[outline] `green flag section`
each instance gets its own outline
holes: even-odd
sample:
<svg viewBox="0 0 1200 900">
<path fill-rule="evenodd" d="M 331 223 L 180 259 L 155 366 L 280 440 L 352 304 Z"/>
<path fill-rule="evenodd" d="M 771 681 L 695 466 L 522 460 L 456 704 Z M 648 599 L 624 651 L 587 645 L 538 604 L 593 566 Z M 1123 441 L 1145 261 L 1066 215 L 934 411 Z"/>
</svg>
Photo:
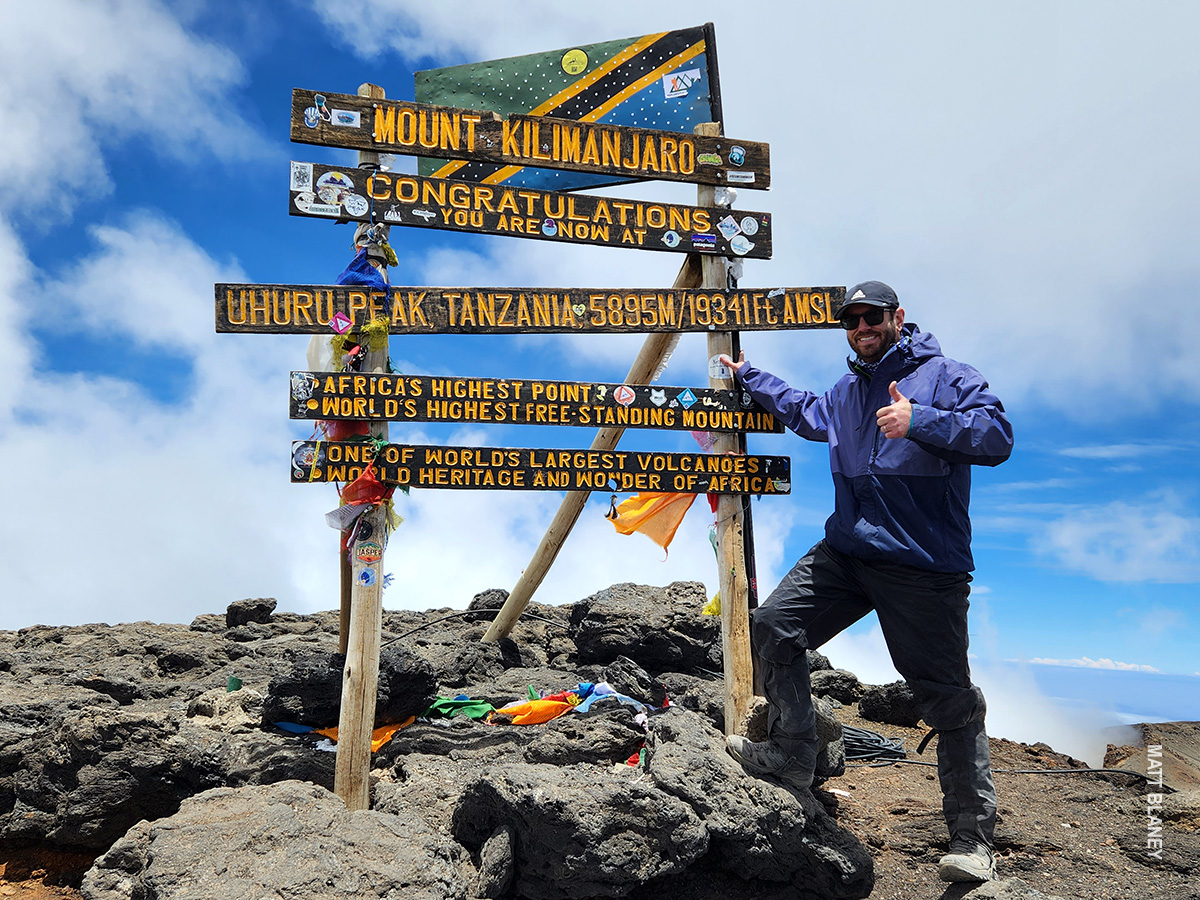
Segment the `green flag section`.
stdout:
<svg viewBox="0 0 1200 900">
<path fill-rule="evenodd" d="M 714 28 L 709 24 L 702 26 L 415 73 L 415 98 L 418 102 L 494 112 L 502 116 L 525 114 L 690 133 L 697 123 L 721 120 Z M 494 163 L 421 159 L 418 171 L 422 175 L 561 191 L 621 183 L 632 179 Z M 728 183 L 752 185 L 738 167 L 740 154 L 731 147 L 725 158 Z"/>
<path fill-rule="evenodd" d="M 757 494 L 786 494 L 790 492 L 790 457 L 641 451 L 507 448 L 386 444 L 381 446 L 363 442 L 296 441 L 292 443 L 291 482 L 353 482 L 369 466 L 380 483 L 410 488 L 455 489 L 545 490 Z"/>
</svg>

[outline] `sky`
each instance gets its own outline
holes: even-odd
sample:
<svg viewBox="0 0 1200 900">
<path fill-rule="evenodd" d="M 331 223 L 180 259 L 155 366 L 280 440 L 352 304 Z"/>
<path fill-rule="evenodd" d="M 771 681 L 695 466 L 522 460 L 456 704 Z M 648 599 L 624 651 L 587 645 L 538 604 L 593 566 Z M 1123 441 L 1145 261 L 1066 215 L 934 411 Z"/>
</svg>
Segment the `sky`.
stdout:
<svg viewBox="0 0 1200 900">
<path fill-rule="evenodd" d="M 352 166 L 353 152 L 289 143 L 290 89 L 353 93 L 363 81 L 382 85 L 393 99 L 413 97 L 413 71 L 715 23 L 727 134 L 771 144 L 772 190 L 740 190 L 737 206 L 774 214 L 774 258 L 746 261 L 742 286 L 846 285 L 877 278 L 895 287 L 911 321 L 936 335 L 947 355 L 976 365 L 1006 405 L 1017 439 L 1010 461 L 974 471 L 973 671 L 991 700 L 991 730 L 1032 742 L 1057 727 L 1070 747 L 1103 725 L 1150 719 L 1200 719 L 1200 513 L 1199 357 L 1188 312 L 1200 287 L 1200 125 L 1189 112 L 1200 91 L 1200 62 L 1192 46 L 1200 11 L 1192 2 L 830 3 L 673 5 L 293 0 L 252 4 L 205 0 L 43 0 L 0 5 L 0 83 L 8 104 L 0 137 L 0 383 L 0 627 L 147 620 L 184 623 L 244 597 L 275 596 L 282 611 L 337 608 L 337 538 L 322 516 L 337 504 L 333 486 L 288 484 L 288 443 L 312 430 L 287 418 L 288 371 L 305 368 L 306 336 L 214 334 L 214 282 L 330 284 L 351 258 L 349 227 L 286 215 L 288 159 Z M 556 493 L 425 490 L 399 500 L 402 524 L 387 546 L 385 608 L 463 608 L 478 591 L 515 584 L 561 500 Z M 675 277 L 681 255 L 395 228 L 393 285 L 667 286 Z M 635 335 L 393 337 L 392 363 L 405 373 L 621 382 L 642 340 Z M 610 497 L 594 494 L 535 600 L 570 603 L 616 582 L 717 581 L 707 504 L 695 504 L 667 554 L 643 536 L 618 536 L 604 517 Z M 825 448 L 790 435 L 751 435 L 750 452 L 792 457 L 793 494 L 752 503 L 759 584 L 765 594 L 818 538 L 833 501 Z M 846 340 L 839 331 L 747 332 L 746 356 L 796 386 L 824 391 L 845 371 Z M 577 428 L 409 425 L 391 435 L 410 443 L 585 448 L 593 433 Z M 868 682 L 895 679 L 872 616 L 825 648 Z M 706 352 L 699 336 L 684 336 L 660 382 L 704 387 Z M 597 190 L 612 196 L 695 203 L 692 185 L 646 182 Z M 621 446 L 691 451 L 686 433 L 629 431 Z"/>
</svg>

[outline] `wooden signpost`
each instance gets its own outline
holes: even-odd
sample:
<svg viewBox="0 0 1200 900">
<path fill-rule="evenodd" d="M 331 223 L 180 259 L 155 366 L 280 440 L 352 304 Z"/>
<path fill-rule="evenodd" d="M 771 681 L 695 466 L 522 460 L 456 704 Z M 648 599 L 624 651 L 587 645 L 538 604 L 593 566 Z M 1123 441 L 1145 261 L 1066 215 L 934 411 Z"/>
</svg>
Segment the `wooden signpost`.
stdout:
<svg viewBox="0 0 1200 900">
<path fill-rule="evenodd" d="M 380 504 L 361 514 L 353 534 L 343 532 L 339 539 L 339 550 L 347 543 L 349 553 L 341 552 L 339 561 L 341 594 L 340 602 L 339 650 L 345 653 L 338 731 L 339 747 L 335 764 L 335 791 L 351 810 L 368 809 L 370 804 L 370 748 L 375 716 L 382 633 L 383 551 L 388 537 L 388 511 Z M 386 337 L 373 345 L 369 340 L 360 367 L 363 372 L 385 372 L 388 368 L 388 345 Z M 358 87 L 359 96 L 382 100 L 384 92 L 381 86 L 365 83 Z M 381 441 L 388 438 L 387 421 L 370 422 L 370 436 Z M 359 165 L 369 168 L 379 165 L 378 154 L 359 152 Z"/>
<path fill-rule="evenodd" d="M 482 184 L 291 161 L 289 213 L 296 216 L 370 222 L 526 238 L 534 240 L 769 259 L 772 251 L 772 221 L 769 213 L 691 206 Z"/>
<path fill-rule="evenodd" d="M 369 470 L 382 486 L 566 492 L 560 510 L 484 640 L 506 636 L 548 569 L 592 491 L 716 493 L 728 729 L 736 728 L 749 700 L 750 670 L 741 502 L 749 495 L 785 494 L 791 491 L 790 459 L 738 452 L 745 433 L 783 431 L 713 360 L 732 349 L 731 331 L 837 328 L 832 309 L 845 297 L 842 287 L 738 289 L 727 273 L 726 258 L 771 258 L 773 229 L 770 213 L 734 210 L 716 196 L 717 186 L 769 187 L 769 148 L 763 143 L 724 138 L 717 124 L 697 126 L 694 134 L 599 123 L 599 111 L 573 118 L 514 115 L 385 99 L 381 87 L 362 85 L 357 96 L 294 89 L 292 97 L 292 140 L 360 150 L 359 168 L 291 162 L 288 213 L 312 218 L 408 226 L 689 254 L 671 288 L 366 287 L 286 284 L 216 284 L 214 292 L 217 332 L 365 336 L 366 325 L 386 323 L 391 334 L 647 333 L 646 342 L 623 383 L 400 375 L 388 372 L 386 341 L 368 352 L 358 371 L 290 373 L 290 416 L 299 419 L 368 421 L 370 441 L 294 441 L 290 469 L 293 483 L 350 483 Z M 335 789 L 352 810 L 369 806 L 370 741 L 379 663 L 386 510 L 378 504 L 361 515 L 343 570 L 341 645 L 346 652 Z M 561 425 L 599 428 L 589 450 L 389 444 L 388 421 Z M 641 37 L 595 70 L 607 90 L 626 77 L 622 65 L 666 41 L 676 53 L 665 61 L 646 58 L 630 69 L 628 90 L 586 100 L 602 111 L 652 84 L 672 100 L 683 98 L 701 75 L 682 67 L 711 45 L 711 24 L 697 41 L 691 31 Z M 553 169 L 623 180 L 671 180 L 699 184 L 697 206 L 623 199 L 503 184 L 507 177 L 530 177 L 533 169 Z M 706 389 L 650 385 L 683 331 L 709 334 L 710 384 Z M 616 445 L 625 427 L 715 432 L 714 453 L 618 451 Z M 462 161 L 483 170 L 477 181 L 422 177 L 382 170 L 379 152 Z M 714 49 L 706 64 L 714 110 L 720 111 Z M 585 79 L 551 99 L 548 111 L 575 90 L 596 93 Z"/>
<path fill-rule="evenodd" d="M 791 287 L 728 289 L 724 285 L 702 290 L 649 288 L 466 288 L 394 286 L 376 291 L 359 286 L 219 283 L 214 286 L 216 331 L 238 333 L 327 334 L 332 330 L 348 330 L 382 317 L 388 321 L 389 334 L 622 333 L 793 330 L 840 327 L 832 311 L 844 298 L 844 287 Z"/>
<path fill-rule="evenodd" d="M 487 162 L 519 167 L 531 166 L 612 176 L 767 189 L 770 185 L 769 146 L 763 143 L 709 135 L 696 135 L 543 116 L 511 115 L 503 118 L 491 112 L 403 101 L 367 100 L 353 95 L 294 89 L 292 97 L 291 138 L 293 142 L 397 154 Z"/>
<path fill-rule="evenodd" d="M 550 425 L 593 427 L 613 426 L 654 429 L 782 433 L 783 427 L 744 391 L 533 380 L 446 377 L 292 371 L 290 418 L 321 420 L 363 420 Z"/>
<path fill-rule="evenodd" d="M 370 464 L 381 483 L 406 487 L 454 489 L 502 488 L 507 490 L 640 491 L 734 494 L 790 494 L 790 461 L 788 457 L 568 449 L 469 447 L 388 444 L 377 453 L 371 444 L 360 442 L 330 442 L 310 440 L 292 442 L 292 483 L 353 481 Z"/>
</svg>

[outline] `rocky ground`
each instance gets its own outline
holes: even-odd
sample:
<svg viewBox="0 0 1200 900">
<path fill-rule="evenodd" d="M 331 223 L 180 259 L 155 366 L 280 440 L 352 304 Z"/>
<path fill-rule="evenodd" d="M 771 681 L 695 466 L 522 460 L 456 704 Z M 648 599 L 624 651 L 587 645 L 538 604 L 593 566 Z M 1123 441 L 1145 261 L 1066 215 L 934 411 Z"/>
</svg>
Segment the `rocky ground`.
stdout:
<svg viewBox="0 0 1200 900">
<path fill-rule="evenodd" d="M 405 896 L 570 898 L 847 897 L 912 898 L 1200 898 L 1200 796 L 1189 786 L 1164 798 L 1161 860 L 1147 852 L 1147 787 L 1136 775 L 1097 773 L 1038 775 L 1005 770 L 1085 767 L 1045 746 L 991 741 L 1000 803 L 998 882 L 978 887 L 944 885 L 935 876 L 945 837 L 934 770 L 935 740 L 919 758 L 914 751 L 924 733 L 901 685 L 865 689 L 851 674 L 829 669 L 814 673 L 814 690 L 825 697 L 826 730 L 839 721 L 902 740 L 910 762 L 877 767 L 851 765 L 810 795 L 747 777 L 723 752 L 718 623 L 697 613 L 705 598 L 698 585 L 677 584 L 661 590 L 621 584 L 567 607 L 531 607 L 510 640 L 486 646 L 478 641 L 501 592 L 476 597 L 477 617 L 443 610 L 386 613 L 380 714 L 397 722 L 436 695 L 513 699 L 533 685 L 548 691 L 606 679 L 624 693 L 654 702 L 665 691 L 676 707 L 651 716 L 647 735 L 628 706 L 612 704 L 587 717 L 569 715 L 540 726 L 493 726 L 458 718 L 446 723 L 419 722 L 399 732 L 374 758 L 373 811 L 349 814 L 330 793 L 334 755 L 317 749 L 315 738 L 284 734 L 263 719 L 336 723 L 336 614 L 273 614 L 274 603 L 248 601 L 185 626 L 144 623 L 0 631 L 0 897 L 109 899 L 211 896 L 259 898 L 268 882 L 277 896 Z M 1193 725 L 1157 730 L 1177 760 L 1194 757 Z M 1109 762 L 1145 772 L 1145 750 L 1114 747 Z M 826 747 L 825 764 L 836 767 L 841 744 Z M 624 763 L 646 743 L 641 766 Z M 228 693 L 230 676 L 244 686 Z"/>
</svg>

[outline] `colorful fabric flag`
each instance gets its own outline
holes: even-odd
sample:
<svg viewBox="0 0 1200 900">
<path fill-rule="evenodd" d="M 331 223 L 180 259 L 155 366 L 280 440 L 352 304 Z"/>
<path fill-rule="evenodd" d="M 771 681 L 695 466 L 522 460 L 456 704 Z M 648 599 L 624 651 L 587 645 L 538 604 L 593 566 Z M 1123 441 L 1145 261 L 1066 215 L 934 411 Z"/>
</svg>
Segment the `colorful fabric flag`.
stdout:
<svg viewBox="0 0 1200 900">
<path fill-rule="evenodd" d="M 642 533 L 667 550 L 684 516 L 696 498 L 696 494 L 649 492 L 641 492 L 625 500 L 616 507 L 616 516 L 611 520 L 617 532 L 626 535 L 636 532 Z"/>
</svg>

